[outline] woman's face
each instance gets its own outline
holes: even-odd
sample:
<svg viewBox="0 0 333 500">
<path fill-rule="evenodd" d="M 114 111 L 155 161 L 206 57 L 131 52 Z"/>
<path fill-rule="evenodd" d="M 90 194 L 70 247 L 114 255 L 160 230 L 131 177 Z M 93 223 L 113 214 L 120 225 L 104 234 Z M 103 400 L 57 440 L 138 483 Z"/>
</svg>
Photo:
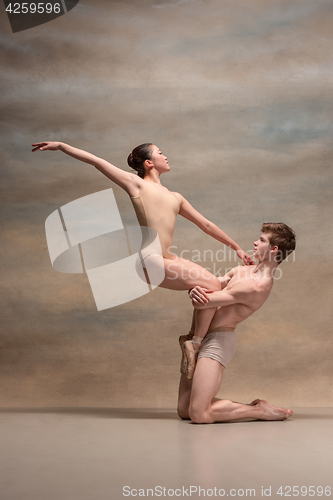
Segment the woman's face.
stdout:
<svg viewBox="0 0 333 500">
<path fill-rule="evenodd" d="M 166 172 L 170 170 L 169 162 L 167 160 L 167 156 L 163 155 L 161 151 L 157 146 L 154 145 L 151 147 L 152 151 L 151 156 L 151 160 L 153 163 L 154 168 L 160 173 Z"/>
</svg>

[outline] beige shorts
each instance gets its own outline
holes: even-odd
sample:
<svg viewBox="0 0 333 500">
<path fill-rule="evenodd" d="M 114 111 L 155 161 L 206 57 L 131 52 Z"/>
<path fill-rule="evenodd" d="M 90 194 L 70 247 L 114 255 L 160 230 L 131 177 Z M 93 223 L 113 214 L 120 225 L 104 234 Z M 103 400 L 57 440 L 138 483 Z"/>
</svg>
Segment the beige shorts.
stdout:
<svg viewBox="0 0 333 500">
<path fill-rule="evenodd" d="M 202 342 L 198 356 L 198 358 L 206 357 L 218 361 L 222 366 L 226 367 L 232 359 L 235 353 L 236 349 L 236 335 L 234 329 L 217 328 L 216 331 L 210 331 L 205 337 Z"/>
</svg>

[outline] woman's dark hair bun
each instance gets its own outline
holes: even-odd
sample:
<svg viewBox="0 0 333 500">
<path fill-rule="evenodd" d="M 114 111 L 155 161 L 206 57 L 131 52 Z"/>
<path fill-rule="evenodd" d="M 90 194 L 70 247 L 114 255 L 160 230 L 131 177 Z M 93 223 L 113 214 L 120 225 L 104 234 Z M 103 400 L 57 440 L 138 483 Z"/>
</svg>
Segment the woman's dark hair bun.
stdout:
<svg viewBox="0 0 333 500">
<path fill-rule="evenodd" d="M 133 149 L 133 151 L 128 155 L 127 162 L 130 167 L 138 172 L 139 177 L 144 178 L 145 172 L 144 161 L 151 158 L 152 151 L 151 149 L 152 143 L 145 143 L 140 145 Z"/>
<path fill-rule="evenodd" d="M 127 162 L 130 167 L 134 169 L 133 158 L 133 157 L 132 153 L 130 153 L 127 159 Z"/>
</svg>

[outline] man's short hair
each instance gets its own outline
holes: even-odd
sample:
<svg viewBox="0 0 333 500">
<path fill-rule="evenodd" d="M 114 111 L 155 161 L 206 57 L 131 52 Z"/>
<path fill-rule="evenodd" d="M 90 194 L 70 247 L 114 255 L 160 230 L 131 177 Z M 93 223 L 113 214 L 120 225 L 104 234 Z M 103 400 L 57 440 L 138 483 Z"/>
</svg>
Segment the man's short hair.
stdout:
<svg viewBox="0 0 333 500">
<path fill-rule="evenodd" d="M 291 252 L 295 251 L 296 245 L 296 237 L 295 233 L 292 228 L 281 222 L 277 223 L 270 223 L 263 223 L 261 231 L 264 233 L 270 233 L 269 242 L 271 247 L 278 246 L 278 250 L 277 254 L 275 258 L 279 265 Z"/>
</svg>

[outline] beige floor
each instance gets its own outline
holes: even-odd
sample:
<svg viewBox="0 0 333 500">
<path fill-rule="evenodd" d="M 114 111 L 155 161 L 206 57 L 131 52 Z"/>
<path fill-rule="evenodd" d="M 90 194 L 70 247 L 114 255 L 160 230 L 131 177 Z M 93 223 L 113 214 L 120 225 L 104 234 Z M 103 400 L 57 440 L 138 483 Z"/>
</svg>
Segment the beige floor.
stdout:
<svg viewBox="0 0 333 500">
<path fill-rule="evenodd" d="M 249 489 L 255 489 L 256 498 L 263 498 L 262 488 L 272 488 L 271 499 L 287 498 L 276 493 L 281 485 L 283 494 L 289 493 L 288 486 L 308 487 L 330 486 L 333 491 L 333 408 L 298 408 L 290 420 L 282 422 L 252 422 L 228 424 L 196 425 L 178 419 L 173 410 L 105 409 L 12 409 L 0 410 L 0 500 L 114 500 L 138 497 L 170 498 L 174 492 L 174 498 L 221 498 L 224 488 L 226 497 L 250 497 Z M 319 498 L 320 488 L 313 497 L 310 492 L 299 498 Z M 126 486 L 133 490 L 131 494 L 125 495 L 130 489 L 122 490 Z"/>
</svg>

